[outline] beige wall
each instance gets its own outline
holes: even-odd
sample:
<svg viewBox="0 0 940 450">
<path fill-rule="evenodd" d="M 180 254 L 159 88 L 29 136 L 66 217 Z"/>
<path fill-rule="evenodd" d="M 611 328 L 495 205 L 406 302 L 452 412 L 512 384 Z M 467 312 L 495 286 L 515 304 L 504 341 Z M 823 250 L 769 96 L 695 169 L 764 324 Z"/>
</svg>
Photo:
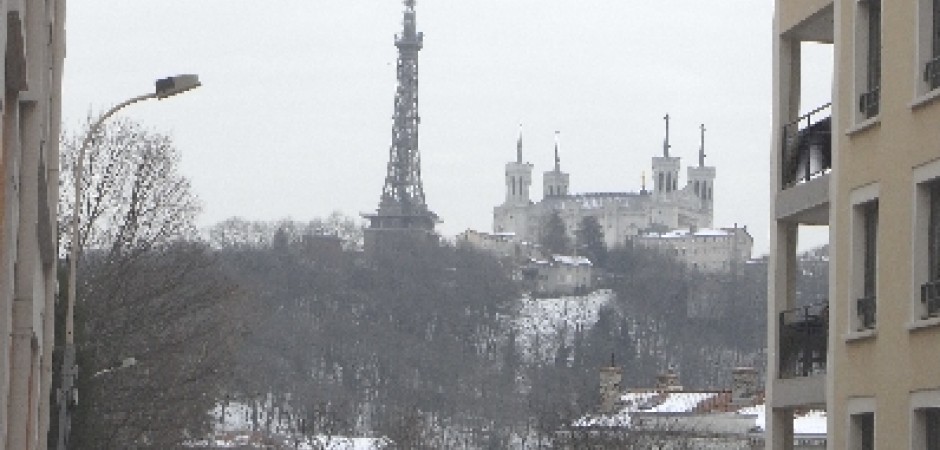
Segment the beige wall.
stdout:
<svg viewBox="0 0 940 450">
<path fill-rule="evenodd" d="M 58 187 L 58 144 L 61 96 L 61 77 L 64 54 L 64 0 L 32 0 L 0 3 L 5 20 L 0 21 L 0 43 L 4 49 L 6 71 L 0 74 L 0 85 L 4 86 L 0 164 L 3 177 L 0 181 L 0 449 L 45 449 L 49 423 L 53 327 L 54 292 L 56 284 L 55 224 Z"/>
<path fill-rule="evenodd" d="M 850 398 L 874 397 L 876 448 L 910 448 L 910 397 L 912 392 L 927 389 L 940 389 L 940 325 L 911 331 L 913 301 L 920 287 L 912 282 L 913 168 L 940 158 L 940 100 L 914 107 L 916 87 L 923 68 L 915 64 L 917 1 L 883 0 L 881 110 L 879 117 L 866 128 L 859 130 L 854 109 L 858 101 L 854 85 L 856 65 L 854 48 L 856 0 L 839 0 L 836 7 L 836 76 L 838 128 L 833 130 L 836 148 L 831 237 L 835 269 L 832 273 L 830 389 L 830 429 L 833 448 L 845 449 Z M 851 199 L 862 187 L 876 183 L 879 202 L 879 222 L 877 268 L 877 323 L 873 335 L 861 337 L 850 328 L 854 306 L 852 266 Z"/>
</svg>

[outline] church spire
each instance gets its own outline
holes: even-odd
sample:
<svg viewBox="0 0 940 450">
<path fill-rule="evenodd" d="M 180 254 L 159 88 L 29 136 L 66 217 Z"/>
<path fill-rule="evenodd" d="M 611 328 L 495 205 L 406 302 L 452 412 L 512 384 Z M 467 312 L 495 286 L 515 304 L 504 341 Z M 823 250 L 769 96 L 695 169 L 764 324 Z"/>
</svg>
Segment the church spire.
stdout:
<svg viewBox="0 0 940 450">
<path fill-rule="evenodd" d="M 700 124 L 701 136 L 701 142 L 699 154 L 699 167 L 705 167 L 705 146 L 704 142 L 706 129 L 704 124 Z"/>
<path fill-rule="evenodd" d="M 669 126 L 670 116 L 668 113 L 664 116 L 665 126 L 665 135 L 663 147 L 663 157 L 669 157 L 669 151 L 670 147 L 669 138 Z"/>
<path fill-rule="evenodd" d="M 555 164 L 554 168 L 555 172 L 560 172 L 560 168 L 559 145 L 559 138 L 560 132 L 555 130 L 554 160 Z"/>
<path fill-rule="evenodd" d="M 523 146 L 522 135 L 522 125 L 520 122 L 519 127 L 519 131 L 517 141 L 517 163 L 521 163 L 523 162 L 522 151 Z"/>
</svg>

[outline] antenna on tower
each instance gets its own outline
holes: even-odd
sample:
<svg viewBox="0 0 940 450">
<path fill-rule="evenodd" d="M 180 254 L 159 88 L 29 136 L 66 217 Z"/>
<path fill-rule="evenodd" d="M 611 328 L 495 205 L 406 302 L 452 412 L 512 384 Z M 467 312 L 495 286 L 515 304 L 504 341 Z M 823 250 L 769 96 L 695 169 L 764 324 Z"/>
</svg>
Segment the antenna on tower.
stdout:
<svg viewBox="0 0 940 450">
<path fill-rule="evenodd" d="M 663 153 L 664 157 L 669 157 L 669 151 L 670 147 L 669 138 L 669 126 L 670 116 L 668 113 L 664 116 L 665 126 L 665 135 L 663 147 Z"/>
<path fill-rule="evenodd" d="M 522 123 L 520 122 L 519 126 L 519 130 L 517 142 L 517 163 L 523 163 L 522 150 L 523 146 L 522 135 Z"/>
<path fill-rule="evenodd" d="M 704 167 L 705 163 L 705 146 L 704 142 L 706 129 L 704 124 L 700 124 L 701 136 L 701 142 L 699 154 L 699 167 Z"/>
<path fill-rule="evenodd" d="M 560 168 L 559 145 L 559 139 L 560 131 L 555 130 L 555 135 L 554 157 L 555 161 L 555 172 L 560 172 Z"/>
</svg>

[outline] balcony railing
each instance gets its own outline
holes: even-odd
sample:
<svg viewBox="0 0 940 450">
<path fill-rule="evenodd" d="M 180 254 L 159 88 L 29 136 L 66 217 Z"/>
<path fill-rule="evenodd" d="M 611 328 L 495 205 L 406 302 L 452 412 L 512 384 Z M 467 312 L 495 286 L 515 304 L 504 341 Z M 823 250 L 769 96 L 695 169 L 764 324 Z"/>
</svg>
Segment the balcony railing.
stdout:
<svg viewBox="0 0 940 450">
<path fill-rule="evenodd" d="M 932 90 L 940 87 L 940 55 L 927 62 L 925 66 L 924 79 L 928 86 L 929 90 Z"/>
<path fill-rule="evenodd" d="M 859 110 L 866 119 L 874 117 L 879 114 L 880 106 L 880 87 L 874 87 L 871 91 L 861 94 L 859 98 Z"/>
<path fill-rule="evenodd" d="M 940 317 L 940 280 L 937 280 L 925 283 L 921 287 L 921 301 L 923 305 L 923 309 L 924 313 L 922 318 L 924 319 L 936 317 Z"/>
<path fill-rule="evenodd" d="M 858 331 L 870 330 L 875 328 L 876 320 L 876 297 L 865 297 L 857 300 L 856 309 L 858 320 Z"/>
<path fill-rule="evenodd" d="M 806 114 L 795 121 L 783 126 L 782 153 L 782 185 L 784 189 L 805 182 L 830 171 L 831 167 L 832 144 L 831 135 L 831 102 L 818 108 Z"/>
<path fill-rule="evenodd" d="M 825 373 L 826 369 L 827 340 L 828 336 L 828 306 L 827 302 L 823 302 L 784 311 L 779 314 L 779 349 L 780 361 L 779 374 L 780 378 L 788 378 L 803 377 Z"/>
</svg>

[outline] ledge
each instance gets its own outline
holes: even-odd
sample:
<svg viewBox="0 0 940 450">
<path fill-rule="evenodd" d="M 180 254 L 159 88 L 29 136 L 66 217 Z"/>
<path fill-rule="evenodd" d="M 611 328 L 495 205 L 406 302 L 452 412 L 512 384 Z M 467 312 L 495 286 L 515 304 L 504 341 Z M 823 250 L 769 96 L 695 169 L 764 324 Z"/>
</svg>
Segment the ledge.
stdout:
<svg viewBox="0 0 940 450">
<path fill-rule="evenodd" d="M 940 326 L 940 317 L 933 317 L 925 319 L 917 319 L 907 323 L 906 327 L 909 331 L 913 332 L 919 330 L 936 327 Z"/>
<path fill-rule="evenodd" d="M 859 331 L 854 331 L 846 333 L 843 337 L 846 342 L 860 341 L 875 338 L 877 334 L 875 329 L 869 329 L 865 330 Z"/>
<path fill-rule="evenodd" d="M 909 106 L 912 110 L 916 110 L 927 105 L 931 103 L 938 98 L 940 98 L 940 88 L 938 88 L 921 95 L 915 98 Z"/>
<path fill-rule="evenodd" d="M 880 124 L 880 115 L 875 115 L 877 116 L 872 117 L 856 124 L 844 132 L 848 136 L 852 136 L 874 127 Z"/>
</svg>

